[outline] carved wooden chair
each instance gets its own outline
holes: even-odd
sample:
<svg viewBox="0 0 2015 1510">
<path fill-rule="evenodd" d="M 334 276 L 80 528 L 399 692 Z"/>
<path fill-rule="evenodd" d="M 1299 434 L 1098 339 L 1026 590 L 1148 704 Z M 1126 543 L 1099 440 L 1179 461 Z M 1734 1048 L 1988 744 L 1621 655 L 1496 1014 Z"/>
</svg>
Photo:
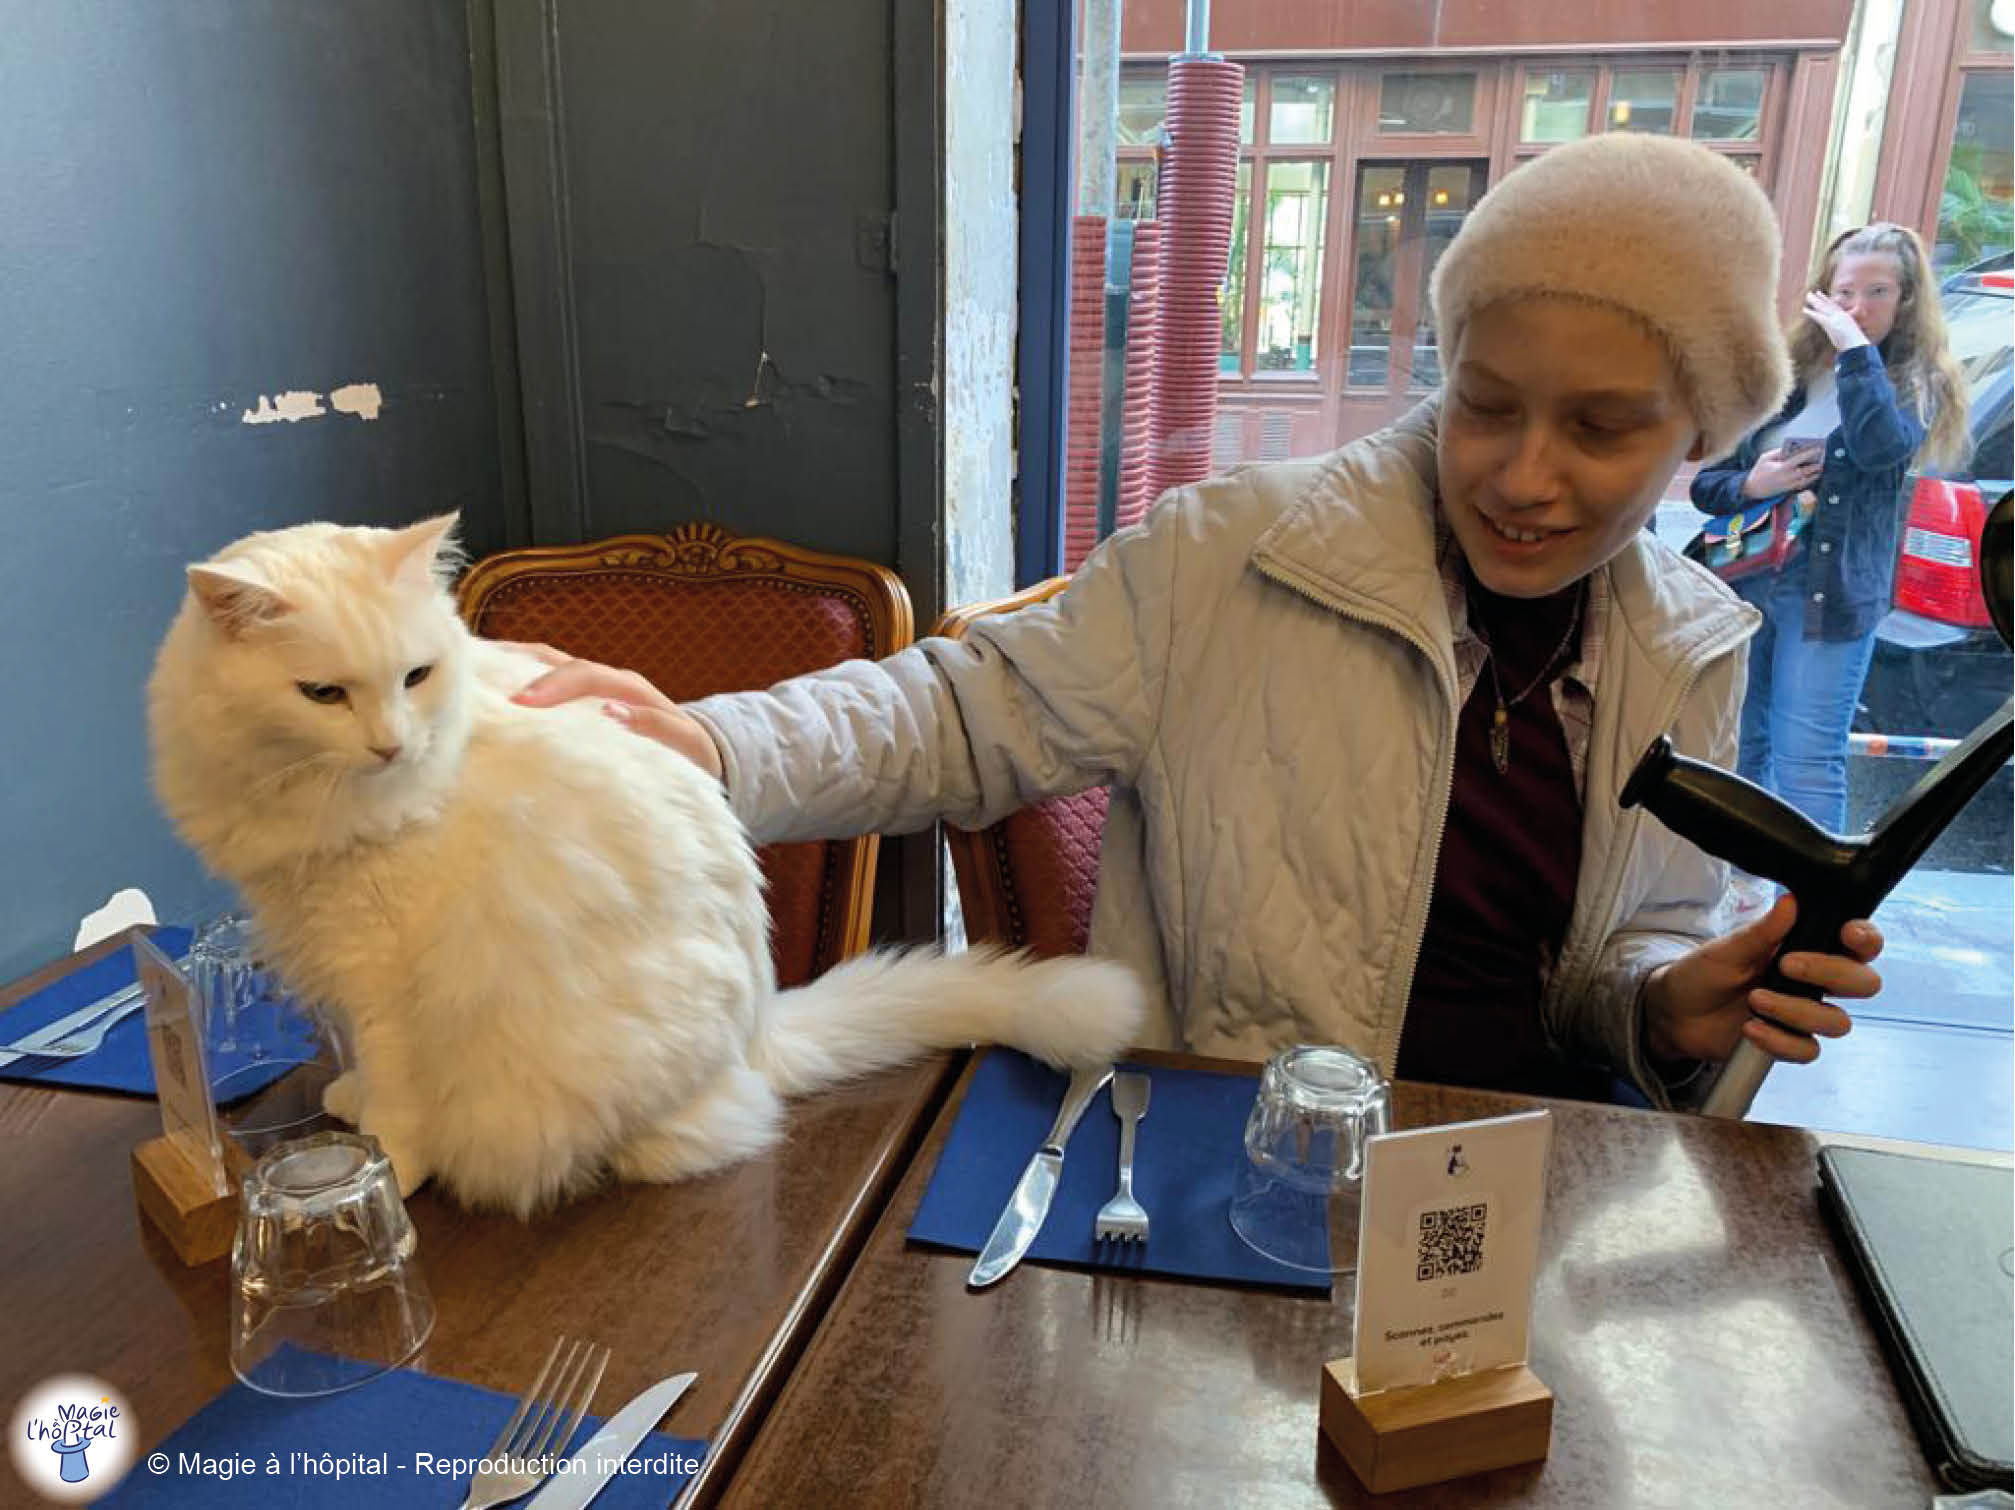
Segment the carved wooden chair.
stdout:
<svg viewBox="0 0 2015 1510">
<path fill-rule="evenodd" d="M 992 941 L 1047 957 L 1085 952 L 1096 888 L 1101 840 L 1109 803 L 1109 791 L 1099 787 L 1023 808 L 981 831 L 945 826 L 968 937 L 975 942 Z M 1041 602 L 1061 591 L 1070 578 L 1058 576 L 1005 599 L 947 610 L 933 632 L 958 639 L 978 620 Z"/>
<path fill-rule="evenodd" d="M 710 523 L 690 523 L 664 535 L 625 535 L 578 546 L 519 549 L 488 557 L 472 566 L 459 585 L 459 608 L 474 632 L 489 638 L 547 643 L 568 653 L 637 671 L 677 702 L 720 692 L 755 689 L 853 657 L 880 658 L 909 645 L 914 635 L 913 615 L 906 589 L 893 571 L 864 561 L 819 553 L 767 539 L 734 537 Z M 772 945 L 780 984 L 799 985 L 867 946 L 878 838 L 768 846 L 760 850 L 772 922 Z"/>
</svg>

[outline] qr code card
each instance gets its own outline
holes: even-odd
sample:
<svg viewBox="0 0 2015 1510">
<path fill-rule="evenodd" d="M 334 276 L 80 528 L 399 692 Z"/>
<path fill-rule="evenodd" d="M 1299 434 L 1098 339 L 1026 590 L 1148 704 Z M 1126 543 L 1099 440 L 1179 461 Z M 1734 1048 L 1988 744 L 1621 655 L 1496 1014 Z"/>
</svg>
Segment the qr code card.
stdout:
<svg viewBox="0 0 2015 1510">
<path fill-rule="evenodd" d="M 1357 1285 L 1355 1350 L 1358 1392 L 1423 1383 L 1525 1361 L 1550 1139 L 1550 1114 L 1544 1111 L 1382 1135 L 1368 1141 Z"/>
<path fill-rule="evenodd" d="M 1420 1210 L 1413 1225 L 1418 1247 L 1415 1256 L 1417 1281 L 1455 1280 L 1480 1272 L 1489 1228 L 1489 1201 L 1485 1199 Z"/>
</svg>

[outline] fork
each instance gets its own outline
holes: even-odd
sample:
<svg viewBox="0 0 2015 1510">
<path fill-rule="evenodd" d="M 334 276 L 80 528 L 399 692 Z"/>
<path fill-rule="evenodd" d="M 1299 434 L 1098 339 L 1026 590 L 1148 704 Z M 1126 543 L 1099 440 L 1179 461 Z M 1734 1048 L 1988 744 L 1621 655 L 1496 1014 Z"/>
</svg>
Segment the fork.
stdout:
<svg viewBox="0 0 2015 1510">
<path fill-rule="evenodd" d="M 18 1057 L 55 1058 L 77 1058 L 96 1052 L 112 1028 L 142 1009 L 146 1003 L 143 995 L 111 1008 L 93 1021 L 47 1042 L 37 1042 L 38 1034 L 30 1034 L 14 1043 L 0 1044 L 0 1064 Z"/>
<path fill-rule="evenodd" d="M 1136 1128 L 1148 1109 L 1151 1082 L 1145 1074 L 1121 1071 L 1111 1081 L 1111 1104 L 1121 1124 L 1118 1190 L 1096 1215 L 1094 1233 L 1097 1244 L 1146 1245 L 1149 1232 L 1149 1216 L 1133 1194 L 1133 1169 Z"/>
<path fill-rule="evenodd" d="M 558 1453 L 566 1449 L 587 1410 L 611 1356 L 607 1348 L 577 1340 L 570 1348 L 564 1335 L 556 1341 L 533 1385 L 527 1390 L 504 1429 L 483 1455 L 482 1466 L 473 1478 L 460 1510 L 486 1510 L 529 1493 L 555 1471 Z M 554 1367 L 565 1347 L 567 1356 L 555 1375 Z"/>
<path fill-rule="evenodd" d="M 12 1043 L 0 1043 L 0 1066 L 29 1056 L 63 1058 L 76 1057 L 96 1051 L 109 1029 L 146 1006 L 145 984 L 136 979 L 52 1024 L 29 1033 Z M 192 950 L 187 949 L 171 961 L 178 970 L 188 971 Z M 96 1037 L 79 1036 L 97 1028 Z"/>
</svg>

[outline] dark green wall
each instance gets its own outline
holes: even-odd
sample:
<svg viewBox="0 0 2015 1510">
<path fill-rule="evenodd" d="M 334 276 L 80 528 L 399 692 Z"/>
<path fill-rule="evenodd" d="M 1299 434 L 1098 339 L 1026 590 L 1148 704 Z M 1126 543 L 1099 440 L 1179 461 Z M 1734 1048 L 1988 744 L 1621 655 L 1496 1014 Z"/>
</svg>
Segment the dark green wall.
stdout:
<svg viewBox="0 0 2015 1510">
<path fill-rule="evenodd" d="M 181 596 L 182 566 L 246 531 L 317 518 L 384 524 L 460 507 L 473 552 L 706 521 L 896 565 L 927 626 L 942 583 L 938 420 L 940 20 L 935 0 L 808 6 L 785 0 L 92 0 L 0 1 L 0 522 L 0 860 L 0 981 L 62 954 L 81 915 L 123 884 L 144 886 L 165 919 L 199 919 L 224 900 L 158 818 L 146 778 L 142 690 L 155 647 Z M 883 848 L 884 931 L 928 932 L 936 910 L 929 840 Z M 373 423 L 335 414 L 294 424 L 243 425 L 261 395 L 375 382 L 386 405 Z"/>
<path fill-rule="evenodd" d="M 672 6 L 627 0 L 508 0 L 498 8 L 511 238 L 527 406 L 534 529 L 541 541 L 588 538 L 703 519 L 893 564 L 899 556 L 897 282 L 890 231 L 898 191 L 897 10 L 889 4 L 804 5 L 794 0 L 699 0 Z"/>
<path fill-rule="evenodd" d="M 182 594 L 182 564 L 249 530 L 314 519 L 387 524 L 461 507 L 479 549 L 499 544 L 507 532 L 478 195 L 469 29 L 462 0 L 92 0 L 8 0 L 0 23 L 0 633 L 0 981 L 66 952 L 77 920 L 121 884 L 145 886 L 166 919 L 195 918 L 221 898 L 159 819 L 146 781 L 142 691 L 155 646 Z M 385 407 L 372 423 L 342 415 L 257 427 L 240 421 L 264 393 L 375 382 Z"/>
<path fill-rule="evenodd" d="M 497 0 L 499 102 L 532 535 L 545 544 L 704 521 L 892 565 L 903 575 L 923 629 L 939 610 L 943 576 L 939 358 L 941 287 L 941 16 L 934 0 L 806 4 L 801 0 Z M 931 934 L 938 914 L 933 839 L 883 846 L 877 926 L 883 933 Z"/>
</svg>

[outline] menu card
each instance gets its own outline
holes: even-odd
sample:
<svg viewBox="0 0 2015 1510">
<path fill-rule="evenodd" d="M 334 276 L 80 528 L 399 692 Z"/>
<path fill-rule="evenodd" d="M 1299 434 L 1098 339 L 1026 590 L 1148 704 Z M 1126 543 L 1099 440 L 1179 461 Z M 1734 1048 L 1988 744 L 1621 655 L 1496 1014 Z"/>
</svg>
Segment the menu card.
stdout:
<svg viewBox="0 0 2015 1510">
<path fill-rule="evenodd" d="M 192 985 L 167 956 L 145 937 L 135 934 L 133 945 L 138 977 L 146 996 L 145 1017 L 164 1134 L 194 1173 L 220 1197 L 229 1193 L 224 1152 L 208 1071 L 204 1027 Z"/>
<path fill-rule="evenodd" d="M 1509 1116 L 1383 1134 L 1368 1139 L 1356 1295 L 1355 1386 L 1359 1394 L 1432 1382 L 1526 1361 L 1550 1133 L 1550 1112 L 1539 1110 Z"/>
</svg>

